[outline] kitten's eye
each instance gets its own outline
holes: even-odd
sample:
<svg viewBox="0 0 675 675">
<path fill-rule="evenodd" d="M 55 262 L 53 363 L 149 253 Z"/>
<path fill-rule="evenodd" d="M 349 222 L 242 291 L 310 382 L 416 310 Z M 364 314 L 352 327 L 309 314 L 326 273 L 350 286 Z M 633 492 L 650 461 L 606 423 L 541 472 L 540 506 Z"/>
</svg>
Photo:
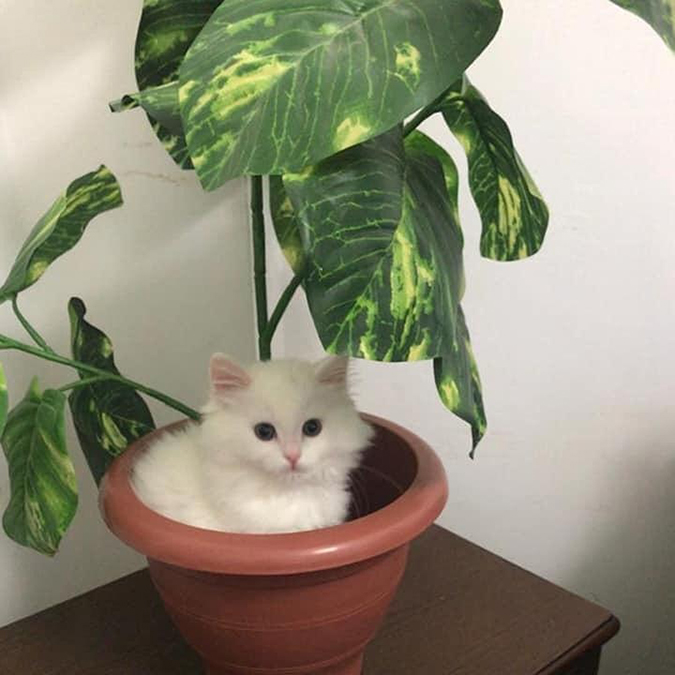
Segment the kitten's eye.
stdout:
<svg viewBox="0 0 675 675">
<path fill-rule="evenodd" d="M 312 418 L 314 419 L 307 420 L 303 425 L 302 430 L 304 435 L 312 437 L 316 436 L 320 433 L 322 429 L 322 425 L 320 420 Z"/>
<path fill-rule="evenodd" d="M 254 430 L 255 435 L 262 441 L 270 441 L 276 436 L 276 432 L 275 428 L 272 424 L 263 422 L 255 425 Z"/>
</svg>

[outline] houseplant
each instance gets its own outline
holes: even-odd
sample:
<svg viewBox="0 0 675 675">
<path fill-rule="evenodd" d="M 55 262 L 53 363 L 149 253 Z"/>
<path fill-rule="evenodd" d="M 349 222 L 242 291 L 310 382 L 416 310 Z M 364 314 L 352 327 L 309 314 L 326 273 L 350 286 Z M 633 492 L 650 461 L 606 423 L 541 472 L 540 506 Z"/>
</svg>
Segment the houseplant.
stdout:
<svg viewBox="0 0 675 675">
<path fill-rule="evenodd" d="M 279 146 L 265 93 L 271 82 L 283 92 L 300 80 L 305 92 L 286 99 L 299 107 L 306 97 L 324 114 L 337 115 L 330 87 L 318 82 L 318 98 L 303 74 L 319 73 L 330 50 L 315 50 L 313 58 L 282 64 L 278 55 L 291 53 L 274 15 L 274 4 L 178 0 L 145 0 L 136 43 L 136 72 L 140 91 L 112 105 L 115 110 L 143 106 L 160 141 L 179 166 L 195 170 L 208 190 L 234 175 L 250 172 L 257 314 L 260 358 L 269 358 L 271 339 L 291 296 L 303 284 L 318 332 L 327 349 L 380 360 L 432 359 L 439 396 L 449 409 L 472 424 L 474 447 L 486 429 L 480 383 L 459 301 L 462 293 L 461 236 L 457 214 L 457 173 L 450 155 L 415 129 L 431 114 L 441 113 L 466 150 L 469 162 L 469 183 L 483 222 L 481 254 L 494 259 L 509 260 L 533 254 L 541 246 L 547 225 L 547 209 L 514 148 L 508 128 L 462 73 L 497 31 L 501 13 L 498 0 L 459 0 L 449 3 L 433 26 L 423 16 L 425 3 L 371 2 L 352 9 L 354 20 L 344 38 L 322 11 L 306 12 L 306 40 L 341 39 L 335 50 L 360 49 L 370 57 L 361 73 L 366 97 L 338 67 L 334 79 L 342 100 L 349 92 L 352 112 L 331 126 L 317 114 L 311 118 L 325 139 L 300 153 L 297 138 L 308 143 L 301 111 L 284 108 L 284 119 L 296 121 Z M 9 302 L 35 345 L 0 336 L 0 350 L 19 350 L 76 369 L 80 379 L 42 394 L 36 382 L 8 417 L 8 391 L 0 364 L 0 429 L 12 479 L 12 498 L 2 523 L 9 537 L 49 555 L 54 553 L 78 506 L 74 472 L 64 442 L 66 391 L 80 442 L 97 483 L 114 457 L 155 426 L 140 393 L 154 397 L 194 420 L 199 416 L 189 405 L 118 374 L 109 337 L 86 321 L 84 303 L 75 297 L 69 304 L 73 358 L 55 354 L 20 311 L 16 297 L 40 278 L 50 264 L 77 243 L 91 217 L 122 204 L 120 186 L 108 170 L 103 167 L 72 182 L 30 233 L 0 291 L 0 302 Z M 270 173 L 270 200 L 277 237 L 295 275 L 269 316 L 266 292 L 262 177 L 263 172 Z M 675 48 L 673 0 L 611 0 L 649 22 L 671 48 Z M 453 55 L 430 75 L 418 66 L 436 49 L 429 38 L 440 34 L 446 47 L 452 42 Z M 389 79 L 399 87 L 377 104 L 388 113 L 364 124 L 366 113 L 372 116 L 373 87 L 383 88 Z M 364 35 L 374 19 L 384 22 L 392 53 L 369 47 L 377 34 Z M 413 12 L 424 27 L 417 43 L 388 37 L 409 29 L 407 12 Z M 377 168 L 384 167 L 394 176 L 391 195 L 378 182 Z M 339 222 L 361 222 L 361 230 L 346 243 Z M 347 287 L 341 308 L 326 292 L 331 284 Z M 259 42 L 264 28 L 269 52 L 246 51 L 247 41 Z M 223 82 L 226 64 L 248 79 Z M 222 138 L 231 138 L 233 128 L 243 136 L 223 154 Z M 29 432 L 38 428 L 49 443 L 31 444 Z M 260 127 L 243 124 L 241 101 Z M 425 262 L 434 254 L 452 265 L 432 267 Z M 341 189 L 351 183 L 360 199 L 354 203 Z M 29 474 L 34 477 L 32 492 L 20 489 Z M 422 206 L 410 207 L 415 193 L 427 198 Z M 212 117 L 203 117 L 207 100 L 215 108 Z M 251 35 L 227 27 L 258 27 Z M 371 272 L 372 290 L 358 277 Z M 240 36 L 221 45 L 227 30 Z M 279 54 L 274 53 L 275 30 L 279 35 Z M 359 171 L 375 167 L 365 181 Z M 416 111 L 414 118 L 401 127 L 404 117 Z M 433 219 L 443 224 L 434 231 Z"/>
<path fill-rule="evenodd" d="M 407 74 L 409 73 L 413 80 L 415 76 L 415 69 L 412 65 L 415 63 L 414 52 L 410 49 L 406 47 L 402 47 L 396 54 L 394 58 L 394 64 L 398 63 L 399 61 L 402 68 L 402 72 Z M 91 394 L 91 392 L 98 393 L 99 391 L 103 392 L 108 390 L 103 387 L 101 382 L 91 382 L 86 385 L 82 385 L 80 384 L 78 388 L 74 389 L 75 392 L 84 392 L 80 397 L 82 400 L 86 400 L 87 394 Z M 299 181 L 295 185 L 291 185 L 292 181 L 287 187 L 290 193 L 294 187 L 297 193 L 298 190 L 302 192 L 304 189 L 309 190 L 313 188 L 313 186 L 315 190 L 317 186 L 309 185 L 302 186 Z M 304 203 L 309 201 L 308 199 L 304 199 L 301 193 L 299 198 L 297 194 L 294 195 L 290 194 L 291 202 L 295 196 L 296 203 L 298 199 L 303 199 L 300 203 L 300 208 L 295 210 L 299 213 L 302 209 Z M 294 242 L 293 233 L 297 231 L 291 226 L 287 230 L 285 229 L 281 230 L 285 233 L 290 231 L 290 235 L 284 240 L 286 241 Z M 356 128 L 358 132 L 358 127 L 361 122 L 358 124 L 352 125 L 348 125 L 342 130 L 351 134 L 356 132 L 351 131 Z M 445 396 L 450 400 L 454 401 L 457 397 L 452 394 L 452 387 L 448 387 L 447 389 L 448 395 Z M 165 118 L 166 124 L 165 128 L 170 130 L 170 125 L 173 123 L 172 120 L 173 119 L 170 115 Z M 294 248 L 290 244 L 285 247 L 287 251 L 293 252 L 298 250 L 302 251 L 304 249 L 296 247 Z M 654 8 L 658 7 L 656 3 L 641 3 L 642 8 L 646 8 L 648 6 Z M 76 321 L 78 314 L 77 310 L 77 306 L 73 306 L 72 310 L 73 320 Z M 83 325 L 83 311 L 79 311 L 80 319 L 80 327 L 84 326 Z M 110 434 L 106 435 L 102 435 L 101 437 L 105 442 L 109 442 Z M 363 343 L 365 348 L 370 348 L 372 343 L 367 340 Z M 282 194 L 278 202 L 282 205 L 287 202 L 286 201 Z M 312 284 L 308 281 L 307 283 L 308 293 L 312 293 Z M 147 106 L 151 105 L 148 100 L 152 101 L 152 97 L 148 94 L 145 104 Z M 158 120 L 163 114 L 162 109 L 158 109 L 157 114 Z M 283 216 L 284 213 L 288 213 L 288 209 L 279 208 Z M 416 347 L 420 342 L 414 341 L 409 343 Z M 460 401 L 461 400 L 467 401 L 467 397 L 460 397 Z M 171 60 L 166 57 L 164 62 L 168 63 Z M 392 323 L 382 322 L 385 324 L 385 328 Z M 432 348 L 434 345 L 429 346 L 429 353 L 431 353 Z M 663 3 L 659 3 L 659 7 L 662 5 L 667 8 L 667 6 Z M 316 297 L 317 294 L 315 292 L 315 302 L 317 302 Z M 148 2 L 148 11 L 151 6 Z M 16 463 L 16 454 L 13 462 Z M 157 43 L 161 43 L 163 41 L 157 40 Z M 441 316 L 438 318 L 443 319 L 446 317 Z M 307 218 L 308 218 L 312 215 L 308 213 Z M 366 317 L 371 316 L 366 313 L 365 315 Z M 264 325 L 264 322 L 260 321 L 261 325 Z M 377 351 L 373 354 L 377 357 Z M 19 515 L 21 515 L 21 510 L 19 510 Z M 146 30 L 150 30 L 149 29 L 146 25 Z M 149 72 L 153 69 L 151 67 L 148 72 Z M 83 328 L 82 331 L 84 333 L 86 332 Z M 295 239 L 297 245 L 297 236 Z M 92 373 L 94 376 L 98 376 L 96 374 Z M 152 6 L 156 6 L 154 2 Z M 178 5 L 174 3 L 175 6 L 178 7 Z M 203 5 L 206 3 L 201 3 L 199 4 Z M 128 389 L 124 391 L 128 393 Z M 114 434 L 112 438 L 116 438 Z M 97 387 L 94 390 L 94 385 Z M 146 17 L 150 16 L 148 13 Z M 449 281 L 448 286 L 451 285 Z M 441 367 L 443 362 L 441 360 Z M 115 447 L 113 444 L 113 451 Z M 304 224 L 303 227 L 307 227 Z M 103 455 L 103 456 L 105 460 L 105 455 Z M 668 25 L 664 23 L 663 25 Z M 283 220 L 281 225 L 283 225 Z M 262 303 L 259 304 L 262 306 Z M 406 79 L 405 77 L 402 79 Z M 180 128 L 178 131 L 180 132 Z M 386 349 L 385 354 L 386 356 Z M 338 206 L 339 209 L 339 203 Z"/>
</svg>

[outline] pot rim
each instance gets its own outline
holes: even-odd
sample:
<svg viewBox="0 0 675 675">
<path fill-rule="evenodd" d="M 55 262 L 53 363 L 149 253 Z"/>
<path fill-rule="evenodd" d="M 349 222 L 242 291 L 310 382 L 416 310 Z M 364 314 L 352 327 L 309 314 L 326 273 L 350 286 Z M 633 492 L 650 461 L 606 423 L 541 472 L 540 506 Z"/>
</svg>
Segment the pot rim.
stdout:
<svg viewBox="0 0 675 675">
<path fill-rule="evenodd" d="M 447 481 L 442 463 L 427 443 L 405 428 L 381 417 L 369 414 L 362 414 L 366 421 L 396 434 L 412 449 L 417 461 L 417 474 L 408 489 L 392 503 L 370 514 L 338 525 L 316 530 L 278 534 L 251 534 L 231 533 L 202 529 L 172 520 L 152 510 L 140 501 L 131 487 L 129 477 L 135 458 L 142 452 L 153 437 L 185 421 L 162 427 L 135 442 L 111 464 L 100 486 L 99 507 L 109 529 L 122 541 L 149 558 L 182 567 L 206 572 L 251 575 L 278 575 L 311 572 L 352 564 L 377 556 L 407 543 L 423 532 L 442 511 L 448 496 Z"/>
</svg>

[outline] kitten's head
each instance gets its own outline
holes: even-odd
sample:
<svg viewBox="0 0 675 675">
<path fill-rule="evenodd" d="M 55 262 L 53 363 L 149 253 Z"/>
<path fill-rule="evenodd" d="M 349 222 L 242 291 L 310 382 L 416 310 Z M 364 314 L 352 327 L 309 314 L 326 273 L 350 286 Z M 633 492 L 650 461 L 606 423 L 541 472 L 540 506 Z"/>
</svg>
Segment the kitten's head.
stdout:
<svg viewBox="0 0 675 675">
<path fill-rule="evenodd" d="M 372 435 L 372 428 L 360 418 L 349 395 L 347 387 L 348 361 L 347 357 L 329 357 L 316 363 L 294 360 L 277 360 L 257 363 L 246 370 L 221 354 L 215 354 L 210 361 L 211 399 L 204 411 L 203 430 L 209 446 L 217 455 L 222 447 L 223 459 L 229 461 L 234 457 L 243 465 L 277 476 L 298 480 L 320 476 L 343 475 L 357 464 L 361 452 L 367 445 Z"/>
</svg>

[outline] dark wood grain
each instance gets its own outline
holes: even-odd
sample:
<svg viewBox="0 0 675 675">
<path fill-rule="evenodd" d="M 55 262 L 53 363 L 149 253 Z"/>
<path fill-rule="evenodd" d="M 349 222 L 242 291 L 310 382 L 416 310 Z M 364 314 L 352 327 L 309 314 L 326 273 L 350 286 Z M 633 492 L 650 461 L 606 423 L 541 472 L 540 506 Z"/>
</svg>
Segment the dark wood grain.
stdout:
<svg viewBox="0 0 675 675">
<path fill-rule="evenodd" d="M 366 675 L 592 675 L 596 672 L 601 647 L 618 629 L 618 622 L 608 611 L 575 596 L 436 526 L 415 542 L 404 581 L 383 628 L 368 649 L 365 668 Z M 183 642 L 165 615 L 145 569 L 0 630 L 0 673 L 32 675 L 201 675 L 199 660 Z"/>
<path fill-rule="evenodd" d="M 366 672 L 389 674 L 417 673 L 429 675 L 555 675 L 564 673 L 581 655 L 601 645 L 618 630 L 618 623 L 608 611 L 579 598 L 440 528 L 432 528 L 413 547 L 408 569 L 401 590 L 377 639 L 367 652 Z"/>
</svg>

